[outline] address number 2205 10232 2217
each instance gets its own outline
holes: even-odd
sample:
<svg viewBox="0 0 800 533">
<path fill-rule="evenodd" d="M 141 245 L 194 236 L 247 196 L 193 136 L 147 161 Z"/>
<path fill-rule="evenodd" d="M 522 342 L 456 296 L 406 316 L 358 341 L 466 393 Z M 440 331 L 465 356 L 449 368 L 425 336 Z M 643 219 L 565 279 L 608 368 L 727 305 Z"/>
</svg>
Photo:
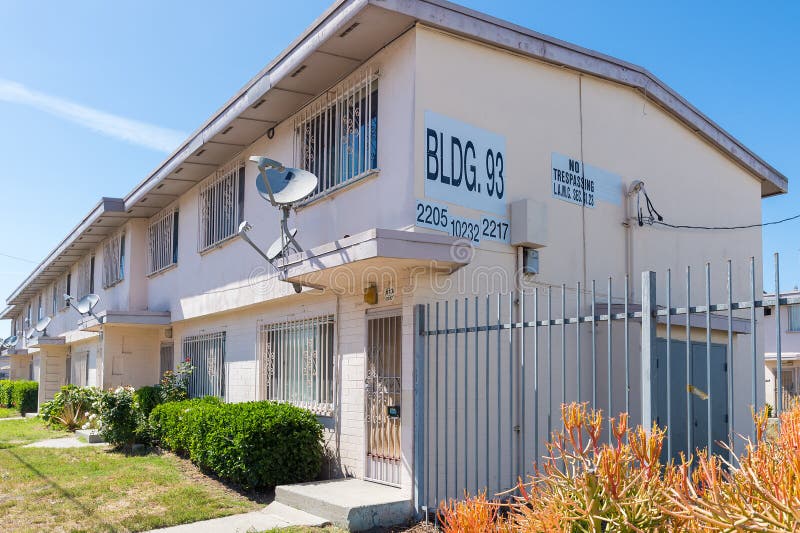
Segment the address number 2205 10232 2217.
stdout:
<svg viewBox="0 0 800 533">
<path fill-rule="evenodd" d="M 506 218 L 494 216 L 483 216 L 479 219 L 472 219 L 453 215 L 446 206 L 428 201 L 418 200 L 416 204 L 416 212 L 415 225 L 446 232 L 453 236 L 466 239 L 476 244 L 483 240 L 491 240 L 506 243 L 510 242 L 509 223 Z"/>
</svg>

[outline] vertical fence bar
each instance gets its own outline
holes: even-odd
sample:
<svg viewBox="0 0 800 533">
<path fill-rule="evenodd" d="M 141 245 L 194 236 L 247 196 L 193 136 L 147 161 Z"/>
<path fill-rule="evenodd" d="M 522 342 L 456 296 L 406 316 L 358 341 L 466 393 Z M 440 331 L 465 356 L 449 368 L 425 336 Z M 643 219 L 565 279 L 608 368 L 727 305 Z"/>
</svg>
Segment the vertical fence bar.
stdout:
<svg viewBox="0 0 800 533">
<path fill-rule="evenodd" d="M 750 315 L 750 324 L 751 328 L 750 333 L 750 343 L 752 362 L 752 409 L 758 411 L 757 396 L 757 388 L 758 384 L 757 373 L 757 356 L 756 329 L 756 301 L 755 262 L 754 257 L 750 257 L 750 296 L 751 300 Z M 756 423 L 754 418 L 753 425 L 753 436 L 755 439 L 756 431 Z"/>
<path fill-rule="evenodd" d="M 464 317 L 463 321 L 464 331 L 464 371 L 463 394 L 464 432 L 464 490 L 469 490 L 469 476 L 468 472 L 469 468 L 468 439 L 468 392 L 469 388 L 468 381 L 469 345 L 468 341 L 469 337 L 468 332 L 468 298 L 464 297 Z"/>
<path fill-rule="evenodd" d="M 710 264 L 707 261 L 705 271 L 706 312 L 706 393 L 708 397 L 706 401 L 707 431 L 707 449 L 711 454 L 713 441 L 712 426 L 712 405 L 713 397 L 711 393 L 711 372 L 712 368 L 711 361 L 711 282 Z"/>
<path fill-rule="evenodd" d="M 448 331 L 449 325 L 449 301 L 445 301 L 444 310 L 444 407 L 444 445 L 445 457 L 444 480 L 445 500 L 450 493 L 449 478 L 449 471 L 450 463 L 448 450 L 450 441 L 449 422 L 450 415 L 449 408 L 449 400 L 450 396 L 449 391 L 450 374 L 449 355 L 449 335 Z"/>
<path fill-rule="evenodd" d="M 576 399 L 580 404 L 581 398 L 581 340 L 580 335 L 581 331 L 580 329 L 581 307 L 581 284 L 579 281 L 576 286 L 576 364 Z"/>
<path fill-rule="evenodd" d="M 566 403 L 566 285 L 562 283 L 561 288 L 561 406 Z M 564 427 L 562 419 L 562 430 Z"/>
<path fill-rule="evenodd" d="M 649 432 L 652 427 L 652 415 L 651 366 L 652 358 L 656 348 L 657 321 L 656 311 L 657 307 L 656 288 L 656 273 L 652 271 L 642 272 L 642 338 L 641 343 L 642 349 L 640 365 L 641 379 L 641 395 L 642 425 L 645 431 Z M 626 303 L 628 298 L 626 293 Z"/>
<path fill-rule="evenodd" d="M 436 391 L 434 423 L 435 431 L 435 448 L 436 452 L 435 463 L 435 478 L 434 483 L 435 489 L 434 498 L 437 504 L 440 498 L 439 481 L 441 469 L 440 468 L 440 454 L 442 447 L 440 444 L 440 411 L 439 392 L 441 389 L 439 379 L 439 339 L 440 323 L 439 319 L 440 315 L 440 304 L 437 300 L 435 308 L 435 336 L 434 340 L 435 348 L 434 386 Z"/>
<path fill-rule="evenodd" d="M 672 459 L 672 426 L 671 393 L 672 380 L 671 371 L 671 311 L 672 306 L 671 297 L 671 269 L 667 269 L 666 274 L 666 305 L 667 309 L 666 318 L 666 390 L 667 403 L 666 405 L 667 413 L 667 459 Z"/>
<path fill-rule="evenodd" d="M 527 373 L 525 355 L 525 295 L 524 291 L 520 291 L 519 295 L 520 303 L 520 321 L 521 325 L 520 332 L 520 341 L 519 352 L 521 379 L 520 394 L 521 398 L 519 424 L 521 427 L 521 432 L 520 448 L 518 452 L 518 461 L 517 472 L 524 476 L 527 470 L 527 464 L 526 455 L 527 451 L 526 442 L 526 432 L 527 426 L 526 417 L 527 413 L 526 404 L 526 392 L 527 384 L 526 375 Z"/>
<path fill-rule="evenodd" d="M 426 394 L 424 395 L 425 407 L 424 415 L 426 423 L 425 426 L 425 445 L 424 449 L 425 459 L 425 470 L 424 499 L 426 518 L 430 501 L 430 489 L 431 481 L 430 456 L 431 450 L 435 450 L 439 447 L 431 444 L 431 421 L 436 419 L 431 414 L 430 399 L 433 380 L 431 378 L 431 336 L 429 330 L 431 325 L 430 302 L 425 307 L 426 316 L 424 321 L 426 333 L 425 336 L 425 380 Z"/>
<path fill-rule="evenodd" d="M 553 383 L 552 366 L 553 362 L 552 353 L 552 287 L 548 285 L 547 294 L 547 307 L 548 311 L 547 318 L 547 340 L 548 362 L 548 401 L 547 436 L 551 435 L 552 431 L 552 407 L 553 391 L 552 393 Z"/>
<path fill-rule="evenodd" d="M 479 392 L 478 387 L 479 365 L 479 345 L 478 347 L 479 339 L 478 327 L 479 319 L 479 299 L 476 295 L 474 298 L 474 324 L 475 328 L 474 335 L 474 377 L 475 381 L 474 396 L 474 442 L 475 446 L 474 450 L 475 456 L 474 466 L 475 470 L 475 481 L 474 492 L 477 493 L 479 489 L 479 462 L 478 458 L 479 450 L 479 408 L 478 404 Z"/>
<path fill-rule="evenodd" d="M 422 406 L 427 406 L 427 396 L 425 392 L 426 381 L 424 377 L 425 357 L 425 309 L 423 305 L 414 305 L 414 312 L 414 405 L 414 471 L 414 495 L 415 509 L 418 514 L 423 506 L 427 503 L 425 495 L 425 462 L 422 458 L 426 456 L 425 450 L 426 420 L 427 409 Z"/>
<path fill-rule="evenodd" d="M 539 305 L 538 298 L 538 287 L 534 287 L 534 292 L 534 356 L 534 461 L 538 462 L 539 456 L 539 367 L 539 340 L 538 309 Z"/>
<path fill-rule="evenodd" d="M 591 346 L 592 382 L 592 407 L 597 410 L 597 364 L 596 341 L 596 336 L 597 330 L 596 326 L 597 322 L 596 317 L 596 284 L 595 280 L 592 280 L 591 285 L 591 311 L 592 317 L 591 326 L 592 348 Z"/>
<path fill-rule="evenodd" d="M 489 466 L 490 462 L 489 441 L 489 422 L 491 418 L 490 411 L 490 336 L 488 328 L 485 332 L 485 371 L 484 375 L 485 383 L 485 393 L 484 397 L 485 401 L 485 461 L 484 461 L 486 472 L 486 488 L 488 489 L 490 481 L 490 471 Z M 491 321 L 490 314 L 490 295 L 486 295 L 486 325 L 489 326 Z"/>
<path fill-rule="evenodd" d="M 510 416 L 509 423 L 509 448 L 508 452 L 509 466 L 509 475 L 510 473 L 509 485 L 513 483 L 514 475 L 515 462 L 513 458 L 514 445 L 517 435 L 516 431 L 514 401 L 514 367 L 514 349 L 513 342 L 515 325 L 513 312 L 515 296 L 513 291 L 509 293 L 508 311 L 509 309 L 509 336 L 508 340 L 509 350 L 509 381 L 508 385 L 509 399 L 509 412 Z"/>
<path fill-rule="evenodd" d="M 727 262 L 727 348 L 726 352 L 727 372 L 727 407 L 729 424 L 728 431 L 729 440 L 733 442 L 735 424 L 734 423 L 733 394 L 734 381 L 733 378 L 733 336 L 732 323 L 733 319 L 732 306 L 733 299 L 732 292 L 732 262 L 729 258 Z"/>
<path fill-rule="evenodd" d="M 776 364 L 777 368 L 776 385 L 776 411 L 775 415 L 779 420 L 783 409 L 782 367 L 781 325 L 780 285 L 779 260 L 779 255 L 776 251 L 774 255 L 775 287 L 775 312 L 776 334 Z"/>
<path fill-rule="evenodd" d="M 629 338 L 629 297 L 630 293 L 629 284 L 629 275 L 626 273 L 624 283 L 624 354 L 625 376 L 625 412 L 630 413 L 630 361 Z M 650 287 L 655 292 L 655 281 Z M 649 423 L 644 429 L 649 430 Z M 649 361 L 648 366 L 649 369 Z"/>
<path fill-rule="evenodd" d="M 496 338 L 497 344 L 496 348 L 497 362 L 497 411 L 499 415 L 502 403 L 502 390 L 500 366 L 501 343 L 502 335 L 501 331 L 502 295 L 498 293 L 496 302 L 497 318 L 497 333 Z M 497 493 L 501 488 L 502 456 L 502 422 L 501 417 L 496 415 L 496 430 L 497 446 L 496 450 L 497 458 Z"/>
<path fill-rule="evenodd" d="M 454 496 L 459 494 L 459 472 L 460 468 L 459 453 L 459 420 L 458 407 L 459 359 L 459 336 L 457 331 L 459 322 L 459 303 L 458 299 L 454 299 L 454 332 L 453 336 L 454 340 L 453 388 L 454 400 L 453 404 L 454 414 L 453 418 L 454 422 L 454 465 L 455 467 L 454 478 L 455 491 L 452 493 Z"/>
<path fill-rule="evenodd" d="M 607 385 L 608 407 L 608 422 L 609 426 L 608 433 L 608 438 L 610 444 L 613 438 L 611 417 L 613 416 L 613 391 L 612 382 L 613 384 L 612 363 L 612 278 L 609 276 L 607 287 Z"/>
<path fill-rule="evenodd" d="M 691 338 L 691 312 L 690 308 L 691 294 L 691 271 L 690 266 L 687 266 L 686 275 L 686 326 L 686 352 L 685 356 L 686 360 L 686 377 L 687 427 L 687 455 L 693 453 L 693 414 L 691 390 L 692 382 L 692 361 Z"/>
</svg>

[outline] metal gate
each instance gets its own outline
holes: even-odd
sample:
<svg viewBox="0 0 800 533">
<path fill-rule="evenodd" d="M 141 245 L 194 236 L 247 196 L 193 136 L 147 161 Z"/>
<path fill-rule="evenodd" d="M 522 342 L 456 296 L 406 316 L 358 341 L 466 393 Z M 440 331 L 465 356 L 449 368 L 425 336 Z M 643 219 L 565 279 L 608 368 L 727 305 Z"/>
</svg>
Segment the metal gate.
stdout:
<svg viewBox="0 0 800 533">
<path fill-rule="evenodd" d="M 174 345 L 171 341 L 170 343 L 162 343 L 160 349 L 160 378 L 169 370 L 173 370 L 174 366 Z"/>
<path fill-rule="evenodd" d="M 545 445 L 552 432 L 561 429 L 561 404 L 586 401 L 590 408 L 602 410 L 605 419 L 624 411 L 630 414 L 631 424 L 650 428 L 654 421 L 666 428 L 665 459 L 699 447 L 721 452 L 720 442 L 755 431 L 746 406 L 763 407 L 764 384 L 759 371 L 765 365 L 756 340 L 757 309 L 775 306 L 776 329 L 757 334 L 775 336 L 777 347 L 777 381 L 782 378 L 780 307 L 800 304 L 798 295 L 780 295 L 779 277 L 775 279 L 776 296 L 757 299 L 756 264 L 751 257 L 748 274 L 737 287 L 744 299 L 735 301 L 731 261 L 721 279 L 713 283 L 726 298 L 722 303 L 713 303 L 711 265 L 706 263 L 703 279 L 693 285 L 691 272 L 687 267 L 677 288 L 672 286 L 672 275 L 668 269 L 657 284 L 656 272 L 642 272 L 640 298 L 632 301 L 629 280 L 589 285 L 536 286 L 520 292 L 457 299 L 416 306 L 414 318 L 414 449 L 415 503 L 418 510 L 435 509 L 444 500 L 486 490 L 489 496 L 509 490 L 547 453 Z M 775 410 L 780 413 L 784 405 L 778 395 Z M 612 440 L 607 425 L 602 438 Z"/>
<path fill-rule="evenodd" d="M 220 333 L 204 334 L 183 338 L 183 358 L 188 359 L 194 368 L 189 379 L 189 396 L 193 398 L 207 396 L 216 396 L 224 400 L 225 382 L 225 355 L 226 335 L 225 331 Z"/>
<path fill-rule="evenodd" d="M 365 388 L 366 450 L 366 479 L 393 485 L 400 485 L 401 432 L 400 405 L 402 387 L 401 378 L 401 318 L 398 314 L 393 316 L 367 317 L 367 347 Z"/>
</svg>

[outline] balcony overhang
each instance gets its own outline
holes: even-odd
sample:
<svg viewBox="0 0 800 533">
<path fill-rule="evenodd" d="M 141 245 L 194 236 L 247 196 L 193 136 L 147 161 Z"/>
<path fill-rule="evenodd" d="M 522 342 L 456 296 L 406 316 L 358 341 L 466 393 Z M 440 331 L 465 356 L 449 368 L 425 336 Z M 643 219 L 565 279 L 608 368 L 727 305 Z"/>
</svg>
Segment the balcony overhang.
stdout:
<svg viewBox="0 0 800 533">
<path fill-rule="evenodd" d="M 337 292 L 343 292 L 365 286 L 370 279 L 414 271 L 418 273 L 442 273 L 449 274 L 468 264 L 474 254 L 471 245 L 462 239 L 443 235 L 374 228 L 358 234 L 328 243 L 289 257 L 285 277 L 287 282 L 318 289 L 331 289 Z"/>
<path fill-rule="evenodd" d="M 99 332 L 103 326 L 113 327 L 117 326 L 140 327 L 165 327 L 171 325 L 171 313 L 168 311 L 163 312 L 147 311 L 123 311 L 105 310 L 93 316 L 88 316 L 81 319 L 78 324 L 78 329 L 82 331 L 95 332 Z"/>
<path fill-rule="evenodd" d="M 58 337 L 42 336 L 35 338 L 29 340 L 28 346 L 32 348 L 38 348 L 44 346 L 54 346 L 65 345 L 66 341 L 64 337 Z"/>
<path fill-rule="evenodd" d="M 29 355 L 28 349 L 16 348 L 12 348 L 0 351 L 0 356 L 25 356 Z"/>
</svg>

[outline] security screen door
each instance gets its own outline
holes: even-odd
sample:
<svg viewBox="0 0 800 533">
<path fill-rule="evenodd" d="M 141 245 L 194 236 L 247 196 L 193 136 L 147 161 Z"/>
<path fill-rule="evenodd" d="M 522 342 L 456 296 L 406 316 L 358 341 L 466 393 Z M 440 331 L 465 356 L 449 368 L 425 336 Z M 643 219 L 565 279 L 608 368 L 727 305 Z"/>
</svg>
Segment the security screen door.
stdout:
<svg viewBox="0 0 800 533">
<path fill-rule="evenodd" d="M 366 479 L 393 485 L 400 485 L 401 431 L 400 411 L 401 395 L 401 318 L 398 314 L 367 318 L 367 355 L 366 359 L 365 404 L 366 434 L 367 438 Z"/>
</svg>

